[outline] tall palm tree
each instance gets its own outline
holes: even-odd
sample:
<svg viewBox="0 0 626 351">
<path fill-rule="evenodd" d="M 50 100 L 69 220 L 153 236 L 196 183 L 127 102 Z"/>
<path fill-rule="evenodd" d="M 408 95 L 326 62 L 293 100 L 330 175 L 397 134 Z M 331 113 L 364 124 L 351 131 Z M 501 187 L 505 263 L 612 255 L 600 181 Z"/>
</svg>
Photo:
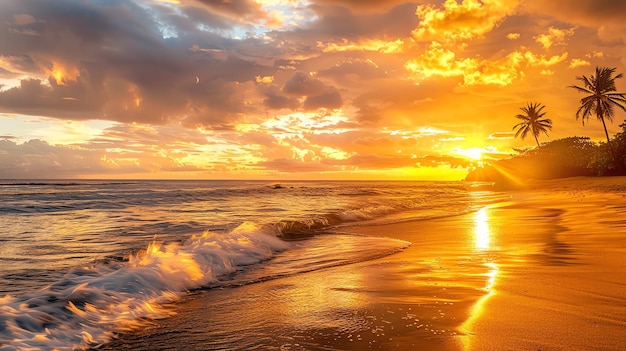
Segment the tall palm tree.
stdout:
<svg viewBox="0 0 626 351">
<path fill-rule="evenodd" d="M 522 140 L 526 137 L 529 132 L 533 134 L 538 147 L 540 146 L 538 139 L 539 134 L 542 132 L 548 136 L 548 130 L 552 128 L 552 121 L 549 119 L 543 118 L 546 113 L 542 110 L 546 107 L 538 103 L 527 103 L 527 107 L 519 108 L 525 113 L 514 116 L 522 121 L 514 126 L 512 130 L 517 130 L 515 137 L 521 136 Z"/>
<path fill-rule="evenodd" d="M 581 117 L 583 125 L 590 115 L 594 114 L 603 124 L 608 147 L 615 161 L 617 162 L 617 157 L 614 152 L 610 142 L 605 120 L 612 122 L 614 114 L 614 107 L 618 107 L 626 112 L 626 107 L 622 104 L 626 104 L 626 93 L 620 93 L 616 92 L 615 80 L 624 76 L 620 73 L 613 76 L 617 68 L 597 67 L 595 75 L 578 77 L 576 79 L 582 81 L 585 86 L 568 86 L 578 91 L 587 95 L 580 100 L 580 106 L 576 113 L 576 118 Z M 617 169 L 621 168 L 616 162 Z"/>
</svg>

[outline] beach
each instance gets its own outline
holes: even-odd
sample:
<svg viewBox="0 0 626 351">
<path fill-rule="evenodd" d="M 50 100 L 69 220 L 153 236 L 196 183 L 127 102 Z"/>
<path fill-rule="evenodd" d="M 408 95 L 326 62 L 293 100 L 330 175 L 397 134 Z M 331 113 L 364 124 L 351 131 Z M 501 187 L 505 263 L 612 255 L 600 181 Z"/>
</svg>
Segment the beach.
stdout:
<svg viewBox="0 0 626 351">
<path fill-rule="evenodd" d="M 471 213 L 425 220 L 336 228 L 344 234 L 394 238 L 410 242 L 410 246 L 397 253 L 371 260 L 321 269 L 240 286 L 194 291 L 172 309 L 176 314 L 140 331 L 125 334 L 100 349 L 113 350 L 227 350 L 536 350 L 625 350 L 626 346 L 626 204 L 623 178 L 577 179 L 537 182 L 522 190 L 509 191 L 507 200 L 487 205 Z"/>
</svg>

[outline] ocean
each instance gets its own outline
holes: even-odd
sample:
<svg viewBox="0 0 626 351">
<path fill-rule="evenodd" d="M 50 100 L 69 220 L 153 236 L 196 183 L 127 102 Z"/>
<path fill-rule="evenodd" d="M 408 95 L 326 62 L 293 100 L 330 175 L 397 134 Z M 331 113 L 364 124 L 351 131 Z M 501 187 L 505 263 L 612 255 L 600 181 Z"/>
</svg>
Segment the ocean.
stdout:
<svg viewBox="0 0 626 351">
<path fill-rule="evenodd" d="M 481 190 L 476 184 L 463 182 L 355 182 L 310 181 L 273 183 L 262 181 L 138 181 L 58 180 L 16 181 L 0 180 L 0 297 L 0 350 L 69 350 L 94 348 L 111 341 L 118 334 L 141 329 L 176 312 L 176 303 L 198 291 L 239 287 L 275 279 L 376 259 L 406 249 L 411 242 L 391 238 L 355 235 L 350 228 L 454 216 L 475 211 L 488 204 L 502 200 L 502 193 Z"/>
</svg>

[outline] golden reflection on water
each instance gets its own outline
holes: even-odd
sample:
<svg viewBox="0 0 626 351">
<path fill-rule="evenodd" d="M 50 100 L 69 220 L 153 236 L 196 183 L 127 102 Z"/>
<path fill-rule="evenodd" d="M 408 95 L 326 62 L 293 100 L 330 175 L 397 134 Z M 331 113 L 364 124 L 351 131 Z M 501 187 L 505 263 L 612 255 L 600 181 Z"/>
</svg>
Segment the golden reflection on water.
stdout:
<svg viewBox="0 0 626 351">
<path fill-rule="evenodd" d="M 476 249 L 483 250 L 487 250 L 490 248 L 491 236 L 490 228 L 489 227 L 487 207 L 483 207 L 483 208 L 476 212 L 474 220 L 475 224 L 474 230 L 475 238 L 475 245 Z"/>
<path fill-rule="evenodd" d="M 471 307 L 468 319 L 461 325 L 460 329 L 463 335 L 460 339 L 463 350 L 471 350 L 472 326 L 476 322 L 483 312 L 485 305 L 488 300 L 495 292 L 494 287 L 499 270 L 498 266 L 494 261 L 489 261 L 482 264 L 489 269 L 484 275 L 487 278 L 483 289 L 486 293 L 476 301 L 476 303 Z M 475 213 L 474 222 L 474 246 L 478 254 L 484 254 L 485 251 L 492 250 L 492 232 L 488 208 L 484 207 Z M 488 259 L 486 256 L 482 259 Z"/>
<path fill-rule="evenodd" d="M 340 313 L 349 310 L 355 311 L 362 309 L 366 306 L 366 301 L 362 300 L 362 295 L 353 293 L 364 285 L 364 278 L 359 270 L 350 271 L 346 270 L 340 276 L 332 274 L 314 274 L 309 276 L 308 283 L 289 287 L 287 296 L 283 296 L 281 305 L 271 307 L 282 309 L 281 313 L 287 322 L 292 325 L 303 325 L 308 328 L 315 329 L 331 328 L 346 329 L 351 329 L 350 324 L 355 323 L 352 315 L 344 316 Z"/>
</svg>

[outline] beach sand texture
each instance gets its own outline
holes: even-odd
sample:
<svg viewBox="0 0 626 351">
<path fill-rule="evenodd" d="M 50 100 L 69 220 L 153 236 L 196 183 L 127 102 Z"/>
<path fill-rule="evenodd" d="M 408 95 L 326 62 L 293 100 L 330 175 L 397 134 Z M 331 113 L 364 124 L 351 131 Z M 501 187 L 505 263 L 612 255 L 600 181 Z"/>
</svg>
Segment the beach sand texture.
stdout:
<svg viewBox="0 0 626 351">
<path fill-rule="evenodd" d="M 544 182 L 522 191 L 512 191 L 509 202 L 490 205 L 474 213 L 452 217 L 365 227 L 349 227 L 344 230 L 354 234 L 390 237 L 410 241 L 412 245 L 404 251 L 378 259 L 237 287 L 195 292 L 175 309 L 177 314 L 144 331 L 123 335 L 102 349 L 165 350 L 185 349 L 190 350 L 428 350 L 626 350 L 626 195 L 623 191 L 623 178 L 605 180 L 577 180 Z"/>
</svg>

